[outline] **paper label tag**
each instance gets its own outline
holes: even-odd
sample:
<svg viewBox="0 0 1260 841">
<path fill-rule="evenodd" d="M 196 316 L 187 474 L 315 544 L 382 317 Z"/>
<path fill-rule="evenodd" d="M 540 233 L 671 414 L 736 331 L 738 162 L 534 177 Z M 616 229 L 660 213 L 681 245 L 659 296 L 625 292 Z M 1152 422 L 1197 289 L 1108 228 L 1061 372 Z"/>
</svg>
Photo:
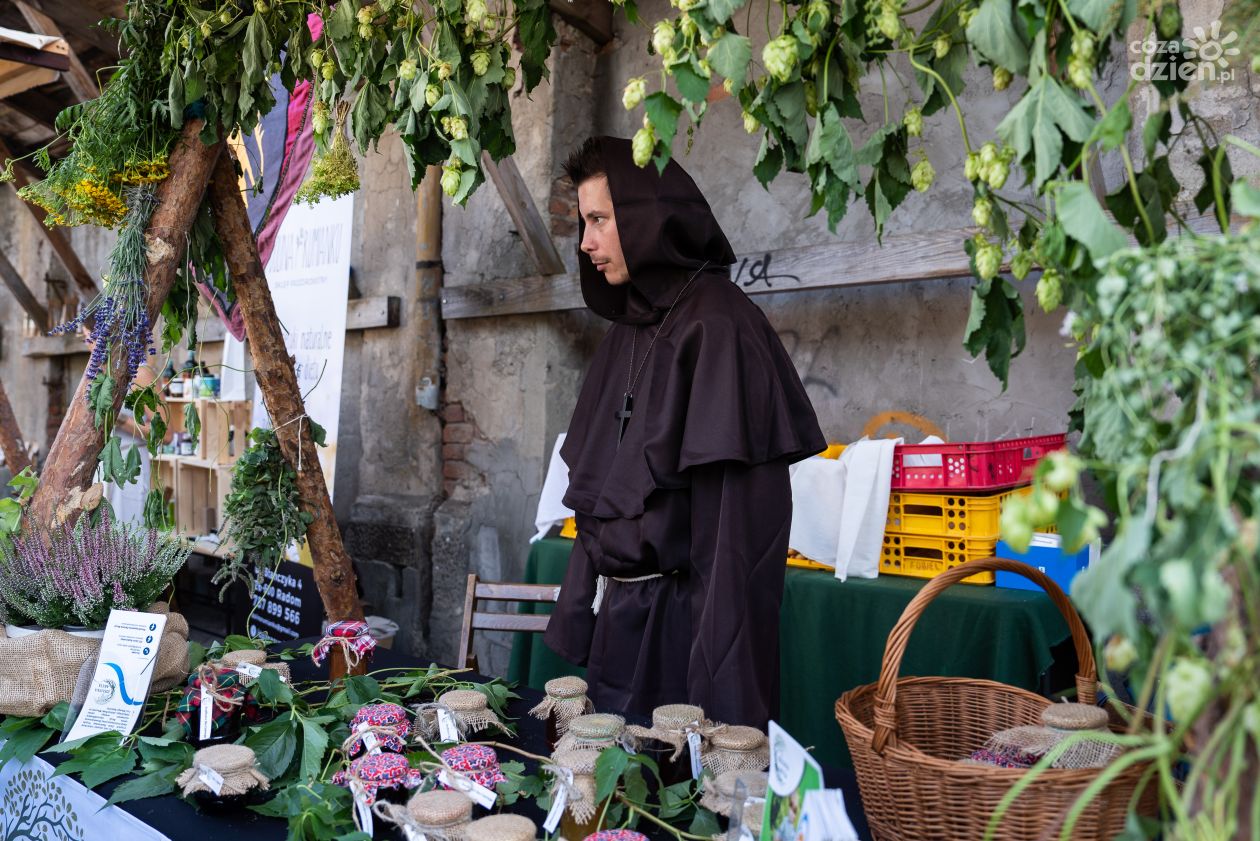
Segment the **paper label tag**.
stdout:
<svg viewBox="0 0 1260 841">
<path fill-rule="evenodd" d="M 365 732 L 370 725 L 366 722 L 361 722 L 356 728 L 356 733 L 362 734 L 362 740 L 363 746 L 366 752 L 371 755 L 381 754 L 380 742 L 375 732 Z"/>
<path fill-rule="evenodd" d="M 702 775 L 703 769 L 701 759 L 701 737 L 699 733 L 694 731 L 689 731 L 687 737 L 690 754 L 691 770 L 693 779 L 698 779 Z"/>
<path fill-rule="evenodd" d="M 257 664 L 243 663 L 236 666 L 236 671 L 242 675 L 256 680 L 261 674 L 265 667 Z M 288 683 L 287 679 L 281 674 L 277 672 L 277 676 L 282 683 Z"/>
<path fill-rule="evenodd" d="M 214 769 L 203 765 L 198 765 L 198 779 L 203 783 L 217 796 L 221 794 L 222 788 L 224 783 L 224 779 L 221 774 Z"/>
<path fill-rule="evenodd" d="M 403 825 L 403 830 L 404 838 L 408 841 L 427 841 L 427 837 L 423 833 L 416 830 L 409 826 Z"/>
<path fill-rule="evenodd" d="M 366 791 L 361 784 L 354 782 L 351 786 L 354 802 L 354 806 L 361 831 L 369 835 L 374 834 L 374 820 L 372 810 L 366 801 Z"/>
<path fill-rule="evenodd" d="M 199 727 L 199 739 L 204 740 L 208 739 L 212 736 L 214 700 L 210 693 L 210 689 L 203 683 L 200 688 Z"/>
<path fill-rule="evenodd" d="M 95 734 L 113 731 L 125 735 L 130 734 L 137 724 L 145 705 L 167 619 L 167 615 L 118 609 L 112 609 L 109 614 L 99 652 L 82 704 L 64 740 L 73 741 Z"/>
<path fill-rule="evenodd" d="M 460 742 L 458 727 L 454 715 L 447 709 L 440 707 L 437 711 L 438 719 L 440 742 Z"/>
<path fill-rule="evenodd" d="M 457 779 L 452 777 L 448 771 L 444 770 L 439 774 L 438 780 L 450 788 L 463 792 L 484 808 L 491 809 L 496 804 L 498 797 L 497 792 L 487 788 L 466 777 Z"/>
<path fill-rule="evenodd" d="M 567 803 L 568 795 L 568 785 L 561 783 L 558 787 L 543 825 L 545 830 L 549 835 L 555 832 L 559 824 Z M 572 772 L 566 774 L 568 784 L 572 783 Z"/>
</svg>

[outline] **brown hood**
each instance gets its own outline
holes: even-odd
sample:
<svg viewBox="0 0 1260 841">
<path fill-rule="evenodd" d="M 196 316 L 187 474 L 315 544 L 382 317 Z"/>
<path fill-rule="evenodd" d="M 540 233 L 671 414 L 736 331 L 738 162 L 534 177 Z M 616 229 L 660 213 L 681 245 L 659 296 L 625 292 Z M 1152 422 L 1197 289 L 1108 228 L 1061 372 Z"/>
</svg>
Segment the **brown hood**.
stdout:
<svg viewBox="0 0 1260 841">
<path fill-rule="evenodd" d="M 707 263 L 709 269 L 726 267 L 735 262 L 735 255 L 702 193 L 684 169 L 672 159 L 660 174 L 653 163 L 642 169 L 634 165 L 630 140 L 606 136 L 599 139 L 614 209 L 617 228 L 631 282 L 617 286 L 609 284 L 580 247 L 586 225 L 579 215 L 578 258 L 582 292 L 588 308 L 611 321 L 630 324 L 654 323 L 668 309 L 689 277 Z"/>
</svg>

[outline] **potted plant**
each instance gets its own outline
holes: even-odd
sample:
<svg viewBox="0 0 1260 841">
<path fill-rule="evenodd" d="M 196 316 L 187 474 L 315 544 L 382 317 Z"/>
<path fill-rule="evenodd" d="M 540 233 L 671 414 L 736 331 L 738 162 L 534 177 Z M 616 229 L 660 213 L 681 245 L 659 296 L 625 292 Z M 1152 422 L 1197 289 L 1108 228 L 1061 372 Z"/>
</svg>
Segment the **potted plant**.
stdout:
<svg viewBox="0 0 1260 841">
<path fill-rule="evenodd" d="M 115 522 L 107 509 L 82 516 L 76 524 L 47 529 L 31 528 L 0 544 L 0 618 L 5 622 L 4 638 L 0 640 L 0 714 L 36 715 L 71 696 L 83 665 L 97 652 L 111 609 L 168 610 L 164 603 L 155 604 L 192 551 L 187 543 L 153 529 L 139 528 Z M 182 679 L 187 669 L 187 625 L 180 616 L 170 615 L 154 669 L 154 688 Z"/>
</svg>

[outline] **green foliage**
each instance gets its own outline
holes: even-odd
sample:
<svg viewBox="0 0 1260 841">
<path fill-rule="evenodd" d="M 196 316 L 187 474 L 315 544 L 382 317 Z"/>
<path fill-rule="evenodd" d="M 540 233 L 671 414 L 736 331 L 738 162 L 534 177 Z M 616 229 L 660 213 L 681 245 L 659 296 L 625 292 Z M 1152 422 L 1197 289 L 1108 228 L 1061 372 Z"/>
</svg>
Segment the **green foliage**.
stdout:
<svg viewBox="0 0 1260 841">
<path fill-rule="evenodd" d="M 252 590 L 256 568 L 274 568 L 283 558 L 286 547 L 304 538 L 311 516 L 300 510 L 295 471 L 283 456 L 275 432 L 265 428 L 254 428 L 249 435 L 250 445 L 235 463 L 231 486 L 224 505 L 225 525 L 223 531 L 235 554 L 217 570 L 213 581 L 226 587 L 234 581 L 243 579 Z"/>
<path fill-rule="evenodd" d="M 10 545 L 11 537 L 20 531 L 23 511 L 26 503 L 34 493 L 39 481 L 31 467 L 26 467 L 9 481 L 9 486 L 16 490 L 17 494 L 0 499 L 0 552 Z"/>
</svg>

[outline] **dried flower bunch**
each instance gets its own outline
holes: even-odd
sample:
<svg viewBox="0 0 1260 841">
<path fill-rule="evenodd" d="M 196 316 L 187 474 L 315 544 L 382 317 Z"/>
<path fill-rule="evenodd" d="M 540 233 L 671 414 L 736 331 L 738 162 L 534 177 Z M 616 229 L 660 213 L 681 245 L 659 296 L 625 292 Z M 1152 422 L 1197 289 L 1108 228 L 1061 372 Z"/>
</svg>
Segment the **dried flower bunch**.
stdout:
<svg viewBox="0 0 1260 841">
<path fill-rule="evenodd" d="M 144 609 L 160 596 L 187 559 L 192 549 L 186 542 L 154 530 L 114 522 L 107 509 L 97 517 L 85 514 L 74 527 L 64 526 L 48 531 L 30 530 L 0 548 L 0 618 L 7 622 L 53 628 L 76 625 L 94 628 L 104 627 L 111 609 Z"/>
</svg>

